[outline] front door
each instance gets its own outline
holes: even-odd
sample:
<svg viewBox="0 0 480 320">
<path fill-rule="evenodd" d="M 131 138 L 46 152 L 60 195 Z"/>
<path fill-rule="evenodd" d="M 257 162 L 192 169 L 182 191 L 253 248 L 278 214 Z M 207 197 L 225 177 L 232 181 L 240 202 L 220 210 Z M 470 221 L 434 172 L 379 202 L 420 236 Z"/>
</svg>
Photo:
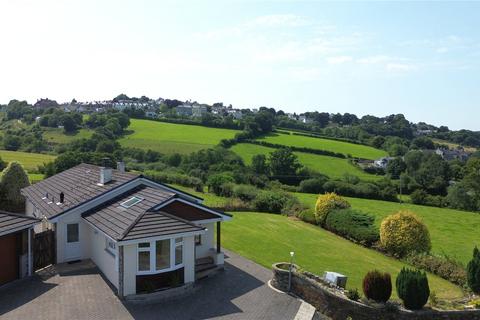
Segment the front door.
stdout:
<svg viewBox="0 0 480 320">
<path fill-rule="evenodd" d="M 66 224 L 66 243 L 65 256 L 65 260 L 69 261 L 81 259 L 80 239 L 79 238 L 80 235 L 79 224 L 77 223 Z"/>
</svg>

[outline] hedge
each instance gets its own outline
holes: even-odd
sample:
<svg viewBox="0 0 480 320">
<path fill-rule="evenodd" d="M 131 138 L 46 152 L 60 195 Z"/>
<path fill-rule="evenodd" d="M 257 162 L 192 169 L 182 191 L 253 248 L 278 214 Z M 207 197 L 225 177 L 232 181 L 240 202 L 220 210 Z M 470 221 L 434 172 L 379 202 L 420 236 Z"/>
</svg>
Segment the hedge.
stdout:
<svg viewBox="0 0 480 320">
<path fill-rule="evenodd" d="M 325 228 L 343 237 L 366 246 L 370 246 L 379 240 L 379 232 L 374 223 L 375 221 L 374 217 L 359 211 L 348 209 L 344 209 L 342 210 L 336 210 L 329 213 L 325 222 Z"/>
</svg>

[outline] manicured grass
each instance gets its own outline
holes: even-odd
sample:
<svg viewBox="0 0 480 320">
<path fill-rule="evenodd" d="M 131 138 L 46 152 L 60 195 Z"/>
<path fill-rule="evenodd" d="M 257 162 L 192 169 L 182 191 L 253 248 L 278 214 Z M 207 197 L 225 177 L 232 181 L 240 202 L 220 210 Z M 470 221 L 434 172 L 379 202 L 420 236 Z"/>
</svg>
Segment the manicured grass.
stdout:
<svg viewBox="0 0 480 320">
<path fill-rule="evenodd" d="M 175 153 L 186 154 L 203 149 L 212 147 L 218 144 L 220 140 L 233 138 L 239 131 L 226 129 L 212 128 L 190 125 L 175 124 L 146 120 L 130 119 L 131 124 L 128 129 L 134 133 L 127 135 L 119 140 L 120 144 L 125 147 L 131 147 L 154 150 L 164 154 L 170 154 Z"/>
<path fill-rule="evenodd" d="M 65 144 L 78 139 L 85 138 L 90 138 L 94 131 L 87 129 L 81 129 L 77 132 L 73 134 L 65 134 L 63 129 L 55 128 L 42 128 L 44 131 L 43 136 L 46 141 L 51 143 L 60 144 Z"/>
<path fill-rule="evenodd" d="M 14 151 L 0 150 L 0 156 L 3 160 L 7 162 L 16 161 L 22 164 L 26 170 L 30 170 L 37 169 L 37 166 L 46 163 L 53 161 L 55 158 L 55 156 L 43 154 Z"/>
<path fill-rule="evenodd" d="M 279 215 L 241 212 L 234 213 L 234 218 L 230 221 L 222 224 L 222 245 L 228 249 L 248 258 L 268 268 L 275 262 L 289 261 L 289 251 L 295 251 L 295 262 L 304 269 L 320 275 L 325 271 L 336 271 L 348 275 L 347 288 L 358 288 L 361 292 L 361 283 L 364 276 L 370 270 L 376 269 L 391 273 L 394 282 L 397 275 L 404 265 L 402 262 L 385 256 L 373 250 L 362 247 L 313 225 Z M 461 289 L 450 283 L 429 273 L 428 277 L 431 290 L 436 291 L 438 298 L 449 299 L 459 298 L 463 295 Z M 392 295 L 396 297 L 395 288 Z"/>
<path fill-rule="evenodd" d="M 299 152 L 295 152 L 300 162 L 307 167 L 333 178 L 342 178 L 345 174 L 349 174 L 357 176 L 363 180 L 373 180 L 382 178 L 379 176 L 369 174 L 354 166 L 345 159 Z M 258 145 L 244 143 L 235 145 L 230 149 L 241 156 L 245 163 L 250 164 L 253 156 L 257 154 L 263 154 L 267 155 L 276 149 Z"/>
<path fill-rule="evenodd" d="M 449 209 L 422 206 L 404 203 L 398 203 L 364 199 L 352 198 L 347 198 L 353 208 L 369 213 L 376 217 L 376 224 L 379 226 L 383 218 L 400 210 L 410 210 L 417 214 L 427 226 L 430 233 L 432 244 L 432 252 L 439 254 L 445 254 L 460 261 L 466 265 L 471 258 L 473 249 L 475 245 L 480 246 L 480 214 Z M 318 195 L 312 194 L 296 193 L 296 196 L 305 204 L 313 208 Z"/>
<path fill-rule="evenodd" d="M 304 147 L 315 149 L 327 150 L 330 151 L 340 153 L 347 155 L 349 154 L 354 157 L 369 159 L 377 159 L 387 155 L 386 151 L 380 150 L 369 146 L 354 144 L 346 142 L 326 139 L 288 134 L 273 133 L 258 139 L 259 140 L 263 140 L 267 142 L 289 146 Z"/>
</svg>

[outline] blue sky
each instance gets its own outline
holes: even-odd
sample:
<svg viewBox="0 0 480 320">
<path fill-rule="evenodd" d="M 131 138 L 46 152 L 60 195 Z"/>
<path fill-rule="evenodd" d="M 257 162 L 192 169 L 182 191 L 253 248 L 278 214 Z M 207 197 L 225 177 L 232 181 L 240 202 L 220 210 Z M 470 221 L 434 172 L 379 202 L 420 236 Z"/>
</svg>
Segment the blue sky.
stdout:
<svg viewBox="0 0 480 320">
<path fill-rule="evenodd" d="M 0 1 L 0 102 L 6 102 L 15 97 L 33 102 L 42 97 L 50 97 L 59 101 L 108 99 L 124 91 L 127 95 L 187 99 L 210 103 L 221 101 L 239 107 L 269 106 L 292 112 L 313 111 L 344 112 L 382 116 L 394 113 L 404 113 L 412 122 L 424 121 L 438 125 L 445 124 L 454 129 L 466 128 L 480 131 L 478 116 L 480 105 L 480 3 L 470 2 L 311 2 L 288 1 L 271 2 L 239 1 L 190 1 L 186 2 L 132 1 Z"/>
</svg>

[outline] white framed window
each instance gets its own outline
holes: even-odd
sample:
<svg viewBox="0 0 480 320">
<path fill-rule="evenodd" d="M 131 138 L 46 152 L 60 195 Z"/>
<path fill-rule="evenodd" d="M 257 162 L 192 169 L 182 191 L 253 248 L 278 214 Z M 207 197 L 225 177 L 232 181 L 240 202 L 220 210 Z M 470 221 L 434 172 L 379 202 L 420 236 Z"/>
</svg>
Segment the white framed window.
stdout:
<svg viewBox="0 0 480 320">
<path fill-rule="evenodd" d="M 111 254 L 115 256 L 116 254 L 116 242 L 106 237 L 105 240 L 105 250 Z"/>
<path fill-rule="evenodd" d="M 137 274 L 151 274 L 165 272 L 175 270 L 183 267 L 183 238 L 177 238 L 175 239 L 166 239 L 147 242 L 138 243 L 137 248 Z"/>
</svg>

